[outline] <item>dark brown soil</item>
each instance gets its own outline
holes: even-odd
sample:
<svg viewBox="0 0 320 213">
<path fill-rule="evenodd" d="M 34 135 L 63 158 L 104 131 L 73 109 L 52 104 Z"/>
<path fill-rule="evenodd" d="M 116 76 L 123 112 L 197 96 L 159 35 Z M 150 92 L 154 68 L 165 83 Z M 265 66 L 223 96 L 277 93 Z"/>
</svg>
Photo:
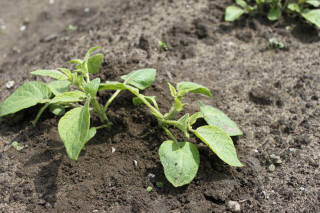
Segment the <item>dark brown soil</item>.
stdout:
<svg viewBox="0 0 320 213">
<path fill-rule="evenodd" d="M 142 109 L 132 106 L 130 93 L 123 93 L 111 107 L 109 114 L 115 125 L 111 131 L 103 130 L 88 144 L 76 163 L 68 159 L 57 132 L 58 118 L 46 113 L 34 129 L 30 124 L 36 113 L 36 109 L 27 110 L 0 123 L 0 212 L 200 212 L 221 212 L 232 211 L 228 206 L 229 201 L 240 202 L 242 212 L 320 212 L 320 100 L 320 46 L 318 34 L 311 26 L 298 19 L 286 18 L 276 23 L 269 23 L 263 18 L 245 18 L 233 24 L 223 22 L 223 9 L 233 1 L 195 0 L 148 0 L 85 0 L 71 1 L 57 0 L 51 5 L 48 1 L 38 0 L 20 1 L 0 1 L 0 25 L 5 23 L 6 27 L 0 34 L 0 102 L 25 81 L 37 79 L 29 74 L 33 69 L 63 67 L 70 58 L 81 58 L 90 47 L 100 45 L 105 59 L 100 77 L 104 80 L 119 80 L 119 76 L 139 68 L 152 67 L 158 69 L 157 82 L 145 92 L 157 96 L 163 112 L 169 109 L 171 101 L 166 82 L 191 81 L 202 84 L 211 89 L 214 98 L 199 97 L 204 102 L 220 108 L 236 121 L 244 132 L 244 136 L 234 139 L 243 168 L 232 168 L 222 162 L 204 146 L 200 146 L 201 162 L 198 175 L 190 185 L 176 189 L 166 181 L 157 152 L 162 141 L 166 140 L 153 117 Z M 268 40 L 273 37 L 284 43 L 286 48 L 282 50 L 268 49 Z M 197 96 L 192 95 L 186 99 L 190 104 L 187 110 L 191 112 L 198 110 Z M 272 162 L 271 154 L 280 156 L 282 161 L 272 172 L 267 169 Z M 158 39 L 168 43 L 169 51 L 165 52 L 158 46 Z M 25 147 L 22 151 L 15 150 L 10 144 L 15 140 Z M 15 81 L 14 87 L 8 90 L 4 84 L 11 80 Z M 111 93 L 100 93 L 100 102 L 105 101 Z M 25 32 L 18 30 L 26 18 L 28 22 Z M 69 24 L 76 25 L 77 31 L 66 30 Z M 158 181 L 165 183 L 161 189 L 155 185 Z M 154 187 L 150 193 L 145 190 L 148 186 Z"/>
</svg>

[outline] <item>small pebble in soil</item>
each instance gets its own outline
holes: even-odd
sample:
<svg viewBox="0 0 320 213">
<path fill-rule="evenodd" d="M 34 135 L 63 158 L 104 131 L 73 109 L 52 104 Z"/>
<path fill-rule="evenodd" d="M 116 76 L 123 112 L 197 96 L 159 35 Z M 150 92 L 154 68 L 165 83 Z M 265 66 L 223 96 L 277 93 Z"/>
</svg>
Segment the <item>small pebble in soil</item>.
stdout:
<svg viewBox="0 0 320 213">
<path fill-rule="evenodd" d="M 113 154 L 116 150 L 113 146 L 112 148 L 112 152 Z"/>
<path fill-rule="evenodd" d="M 6 86 L 7 89 L 9 89 L 13 87 L 15 83 L 14 81 L 8 81 L 5 86 Z"/>
<path fill-rule="evenodd" d="M 155 174 L 151 173 L 150 172 L 147 176 L 148 179 L 155 178 Z"/>
<path fill-rule="evenodd" d="M 55 1 L 53 0 L 49 0 L 50 5 L 51 4 L 54 4 Z"/>
<path fill-rule="evenodd" d="M 274 154 L 271 154 L 270 157 L 275 164 L 281 164 L 282 162 L 281 158 L 279 158 L 281 157 Z"/>
<path fill-rule="evenodd" d="M 84 12 L 87 13 L 91 12 L 90 11 L 90 8 L 84 8 Z"/>
<path fill-rule="evenodd" d="M 20 31 L 25 31 L 27 27 L 25 26 L 27 25 L 23 25 L 20 27 Z"/>
<path fill-rule="evenodd" d="M 289 148 L 290 153 L 291 152 L 293 152 L 297 149 L 293 148 Z"/>
<path fill-rule="evenodd" d="M 133 160 L 135 166 L 137 167 L 138 166 L 138 162 L 135 160 Z"/>
<path fill-rule="evenodd" d="M 228 208 L 233 212 L 239 212 L 241 211 L 241 207 L 239 203 L 240 202 L 234 201 L 228 201 L 227 206 L 228 204 Z"/>
<path fill-rule="evenodd" d="M 269 164 L 268 170 L 271 172 L 275 171 L 275 166 L 276 165 L 272 164 L 270 166 Z"/>
</svg>

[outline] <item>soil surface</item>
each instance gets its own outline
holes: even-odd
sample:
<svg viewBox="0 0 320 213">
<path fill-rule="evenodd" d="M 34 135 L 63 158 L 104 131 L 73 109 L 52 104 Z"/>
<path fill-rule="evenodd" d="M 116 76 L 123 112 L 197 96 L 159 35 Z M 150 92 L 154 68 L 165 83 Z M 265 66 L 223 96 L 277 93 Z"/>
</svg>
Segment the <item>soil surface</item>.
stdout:
<svg viewBox="0 0 320 213">
<path fill-rule="evenodd" d="M 244 132 L 243 136 L 234 139 L 240 160 L 245 166 L 241 168 L 233 168 L 220 161 L 208 148 L 192 138 L 200 149 L 201 161 L 198 174 L 191 184 L 176 189 L 166 181 L 158 155 L 159 145 L 167 138 L 157 126 L 157 121 L 144 109 L 131 105 L 131 94 L 123 92 L 110 108 L 109 115 L 115 125 L 110 131 L 103 130 L 88 144 L 76 163 L 68 159 L 57 131 L 58 118 L 46 112 L 35 129 L 31 124 L 39 107 L 32 108 L 2 121 L 0 128 L 0 206 L 1 212 L 183 212 L 226 212 L 235 211 L 230 206 L 230 201 L 239 202 L 242 212 L 320 212 L 320 100 L 320 46 L 318 34 L 309 24 L 293 17 L 284 17 L 280 22 L 272 23 L 261 17 L 246 17 L 235 23 L 223 22 L 224 8 L 233 1 L 199 0 L 117 0 L 84 0 L 72 1 L 26 0 L 0 1 L 0 101 L 2 101 L 20 85 L 29 80 L 49 80 L 33 76 L 29 73 L 38 68 L 68 67 L 67 61 L 73 58 L 81 58 L 91 46 L 100 45 L 105 58 L 100 76 L 104 80 L 119 80 L 119 76 L 136 69 L 150 67 L 158 69 L 157 80 L 145 93 L 157 96 L 162 112 L 167 112 L 171 103 L 167 82 L 191 81 L 207 86 L 213 93 L 213 98 L 191 95 L 185 100 L 190 103 L 186 110 L 191 113 L 199 109 L 198 99 L 222 110 L 232 118 Z M 275 38 L 285 45 L 284 49 L 269 49 L 269 38 Z M 10 145 L 17 140 L 24 148 L 19 152 Z M 163 51 L 157 41 L 166 41 L 170 51 Z M 99 93 L 101 103 L 105 101 L 112 93 Z M 12 89 L 5 86 L 8 81 L 15 81 Z M 279 156 L 281 161 L 274 162 L 273 155 Z M 157 187 L 156 182 L 164 182 L 164 187 Z M 149 186 L 154 187 L 150 193 L 145 189 Z M 69 24 L 75 26 L 77 30 L 70 30 Z M 272 164 L 276 165 L 274 171 L 268 167 Z"/>
</svg>

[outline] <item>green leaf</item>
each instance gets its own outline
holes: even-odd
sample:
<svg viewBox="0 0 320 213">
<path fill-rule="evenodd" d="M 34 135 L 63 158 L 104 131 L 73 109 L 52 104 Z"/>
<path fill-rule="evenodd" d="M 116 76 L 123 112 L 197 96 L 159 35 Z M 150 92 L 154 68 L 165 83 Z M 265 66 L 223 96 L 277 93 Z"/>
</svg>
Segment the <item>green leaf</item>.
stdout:
<svg viewBox="0 0 320 213">
<path fill-rule="evenodd" d="M 87 138 L 86 143 L 90 141 L 96 134 L 97 129 L 94 127 L 92 127 L 91 129 L 90 127 Z"/>
<path fill-rule="evenodd" d="M 62 72 L 67 76 L 69 81 L 73 80 L 72 79 L 72 75 L 70 70 L 65 68 L 58 68 L 58 70 Z"/>
<path fill-rule="evenodd" d="M 246 9 L 248 7 L 247 3 L 243 0 L 236 0 L 236 4 L 237 4 L 243 8 L 244 9 Z"/>
<path fill-rule="evenodd" d="M 177 92 L 173 85 L 169 83 L 168 83 L 171 95 L 171 96 L 176 97 L 177 93 Z"/>
<path fill-rule="evenodd" d="M 85 105 L 86 106 L 75 108 L 67 112 L 60 120 L 58 124 L 58 130 L 60 137 L 64 144 L 66 149 L 67 154 L 71 160 L 77 160 L 80 153 L 88 139 L 90 123 L 89 102 L 88 99 Z"/>
<path fill-rule="evenodd" d="M 202 112 L 198 112 L 194 113 L 191 117 L 190 115 L 189 124 L 191 126 L 196 123 L 197 119 L 205 117 L 204 116 Z"/>
<path fill-rule="evenodd" d="M 162 143 L 159 150 L 160 160 L 164 168 L 164 172 L 167 179 L 173 186 L 178 187 L 183 185 L 188 184 L 193 180 L 197 173 L 200 161 L 199 153 L 197 147 L 193 144 L 189 142 L 178 142 L 179 146 L 178 144 L 171 140 L 169 140 Z"/>
<path fill-rule="evenodd" d="M 318 0 L 307 0 L 306 3 L 313 6 L 314 7 L 319 7 L 320 5 L 320 1 Z"/>
<path fill-rule="evenodd" d="M 83 63 L 83 60 L 79 59 L 73 59 L 67 62 L 72 63 L 80 65 Z"/>
<path fill-rule="evenodd" d="M 279 19 L 281 15 L 281 8 L 276 7 L 274 8 L 270 8 L 269 13 L 268 11 L 267 17 L 270 21 L 274 21 Z"/>
<path fill-rule="evenodd" d="M 305 10 L 300 14 L 306 19 L 306 20 L 313 24 L 317 26 L 317 28 L 320 28 L 320 9 L 309 10 L 307 9 Z"/>
<path fill-rule="evenodd" d="M 95 97 L 98 91 L 100 84 L 100 78 L 97 78 L 93 80 L 86 84 L 85 88 L 84 89 L 86 90 L 84 91 L 88 93 L 92 96 L 90 97 Z"/>
<path fill-rule="evenodd" d="M 154 69 L 148 68 L 146 69 L 142 69 L 134 71 L 133 71 L 127 75 L 121 76 L 122 79 L 125 80 L 125 83 L 136 87 L 139 89 L 143 90 L 150 86 L 154 82 L 156 74 L 156 70 Z"/>
<path fill-rule="evenodd" d="M 67 80 L 68 78 L 69 77 L 59 71 L 55 70 L 37 70 L 32 72 L 31 73 L 31 74 L 36 75 L 45 76 L 53 78 L 59 80 Z"/>
<path fill-rule="evenodd" d="M 296 12 L 300 13 L 301 11 L 300 6 L 298 4 L 294 3 L 289 3 L 288 5 L 288 9 L 294 12 Z"/>
<path fill-rule="evenodd" d="M 197 93 L 209 96 L 211 96 L 211 93 L 209 89 L 201 85 L 191 82 L 181 82 L 177 84 L 178 96 L 183 96 L 187 93 L 191 92 L 192 93 Z"/>
<path fill-rule="evenodd" d="M 64 92 L 67 92 L 69 89 L 69 87 L 71 84 L 72 83 L 66 80 L 55 80 L 57 81 L 52 81 L 46 85 L 49 87 L 53 94 L 57 96 L 58 95 Z"/>
<path fill-rule="evenodd" d="M 82 101 L 87 97 L 86 94 L 78 90 L 75 90 L 73 91 L 62 93 L 54 97 L 51 101 L 52 104 L 57 103 L 69 103 L 78 102 Z"/>
<path fill-rule="evenodd" d="M 217 126 L 227 133 L 230 135 L 228 136 L 233 136 L 242 135 L 243 133 L 238 127 L 236 123 L 231 120 L 228 116 L 218 109 L 215 108 L 208 105 L 204 105 L 201 101 L 200 103 L 200 110 L 203 114 L 204 118 L 208 124 L 213 126 Z"/>
<path fill-rule="evenodd" d="M 188 113 L 186 114 L 179 119 L 176 124 L 175 127 L 179 129 L 183 132 L 185 136 L 189 138 L 188 127 L 189 115 Z"/>
<path fill-rule="evenodd" d="M 102 54 L 97 54 L 95 55 L 90 57 L 88 61 L 88 69 L 89 73 L 94 74 L 98 74 L 100 70 L 101 65 L 103 61 L 104 55 Z"/>
<path fill-rule="evenodd" d="M 204 143 L 208 145 L 211 150 L 222 160 L 226 163 L 232 166 L 236 166 L 239 167 L 243 166 L 239 160 L 238 159 L 235 147 L 234 146 L 233 142 L 229 135 L 218 127 L 214 126 L 203 126 L 198 128 L 197 128 L 195 132 L 194 132 L 197 137 L 201 139 Z"/>
<path fill-rule="evenodd" d="M 236 6 L 230 6 L 226 8 L 225 15 L 225 21 L 229 21 L 232 22 L 238 19 L 242 15 L 245 13 L 245 10 L 242 9 Z"/>
<path fill-rule="evenodd" d="M 99 87 L 99 90 L 125 90 L 127 89 L 125 85 L 122 83 L 115 81 L 106 81 L 105 83 L 101 83 Z"/>
<path fill-rule="evenodd" d="M 0 106 L 0 117 L 5 115 L 12 114 L 26 108 L 28 108 L 40 103 L 45 103 L 50 101 L 49 99 L 51 95 L 51 92 L 47 85 L 41 82 L 29 82 L 25 83 L 21 86 L 12 94 L 6 99 L 3 102 Z"/>
<path fill-rule="evenodd" d="M 50 112 L 54 114 L 54 115 L 61 116 L 65 114 L 65 108 L 62 106 L 58 104 L 50 104 L 49 107 Z"/>
</svg>

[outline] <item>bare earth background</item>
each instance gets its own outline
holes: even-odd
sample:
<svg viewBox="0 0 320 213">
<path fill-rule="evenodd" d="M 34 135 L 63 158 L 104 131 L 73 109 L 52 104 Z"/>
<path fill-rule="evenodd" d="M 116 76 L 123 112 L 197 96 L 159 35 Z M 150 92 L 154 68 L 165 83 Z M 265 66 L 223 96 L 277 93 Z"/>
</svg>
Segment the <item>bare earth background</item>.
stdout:
<svg viewBox="0 0 320 213">
<path fill-rule="evenodd" d="M 112 106 L 109 115 L 115 125 L 112 131 L 102 131 L 89 143 L 76 163 L 68 159 L 57 132 L 58 118 L 46 113 L 41 119 L 37 127 L 33 129 L 30 124 L 36 113 L 36 107 L 5 120 L 0 125 L 0 212 L 202 212 L 227 212 L 232 210 L 227 205 L 230 200 L 240 202 L 242 212 L 320 212 L 320 131 L 320 46 L 318 34 L 311 26 L 298 19 L 287 17 L 276 23 L 267 22 L 263 17 L 247 18 L 233 24 L 223 21 L 224 8 L 233 1 L 211 0 L 80 0 L 76 1 L 56 0 L 51 4 L 46 0 L 2 1 L 0 5 L 0 101 L 2 101 L 20 85 L 29 80 L 49 80 L 32 76 L 28 73 L 38 68 L 68 67 L 67 61 L 73 58 L 81 58 L 90 47 L 100 45 L 105 56 L 102 73 L 98 75 L 104 80 L 119 80 L 119 76 L 139 68 L 152 67 L 158 70 L 157 82 L 145 93 L 157 95 L 162 111 L 168 110 L 171 102 L 166 82 L 192 81 L 209 87 L 213 94 L 212 98 L 199 97 L 206 103 L 218 107 L 229 115 L 244 130 L 244 136 L 234 139 L 243 168 L 231 168 L 222 162 L 204 146 L 193 138 L 200 149 L 201 161 L 198 175 L 190 185 L 174 189 L 165 179 L 157 152 L 162 141 L 167 139 L 158 128 L 152 116 L 131 104 L 131 95 L 124 92 Z M 269 50 L 267 41 L 273 37 L 285 43 L 285 50 Z M 197 97 L 192 95 L 186 100 L 190 102 L 187 111 L 192 112 L 198 109 Z M 271 154 L 280 156 L 282 162 L 276 165 L 275 171 L 269 171 L 268 166 L 272 163 Z M 26 148 L 19 152 L 10 146 L 12 141 L 17 141 Z M 169 51 L 165 52 L 158 46 L 158 39 L 168 43 Z M 111 93 L 100 93 L 100 101 L 104 102 Z M 5 84 L 12 79 L 15 83 L 13 88 L 8 89 Z M 74 31 L 66 30 L 70 24 L 78 28 Z M 156 186 L 157 180 L 164 183 L 163 189 Z M 150 193 L 145 190 L 148 186 L 154 187 Z M 155 174 L 155 178 L 148 178 L 149 173 Z M 25 25 L 25 31 L 20 30 Z"/>
</svg>

